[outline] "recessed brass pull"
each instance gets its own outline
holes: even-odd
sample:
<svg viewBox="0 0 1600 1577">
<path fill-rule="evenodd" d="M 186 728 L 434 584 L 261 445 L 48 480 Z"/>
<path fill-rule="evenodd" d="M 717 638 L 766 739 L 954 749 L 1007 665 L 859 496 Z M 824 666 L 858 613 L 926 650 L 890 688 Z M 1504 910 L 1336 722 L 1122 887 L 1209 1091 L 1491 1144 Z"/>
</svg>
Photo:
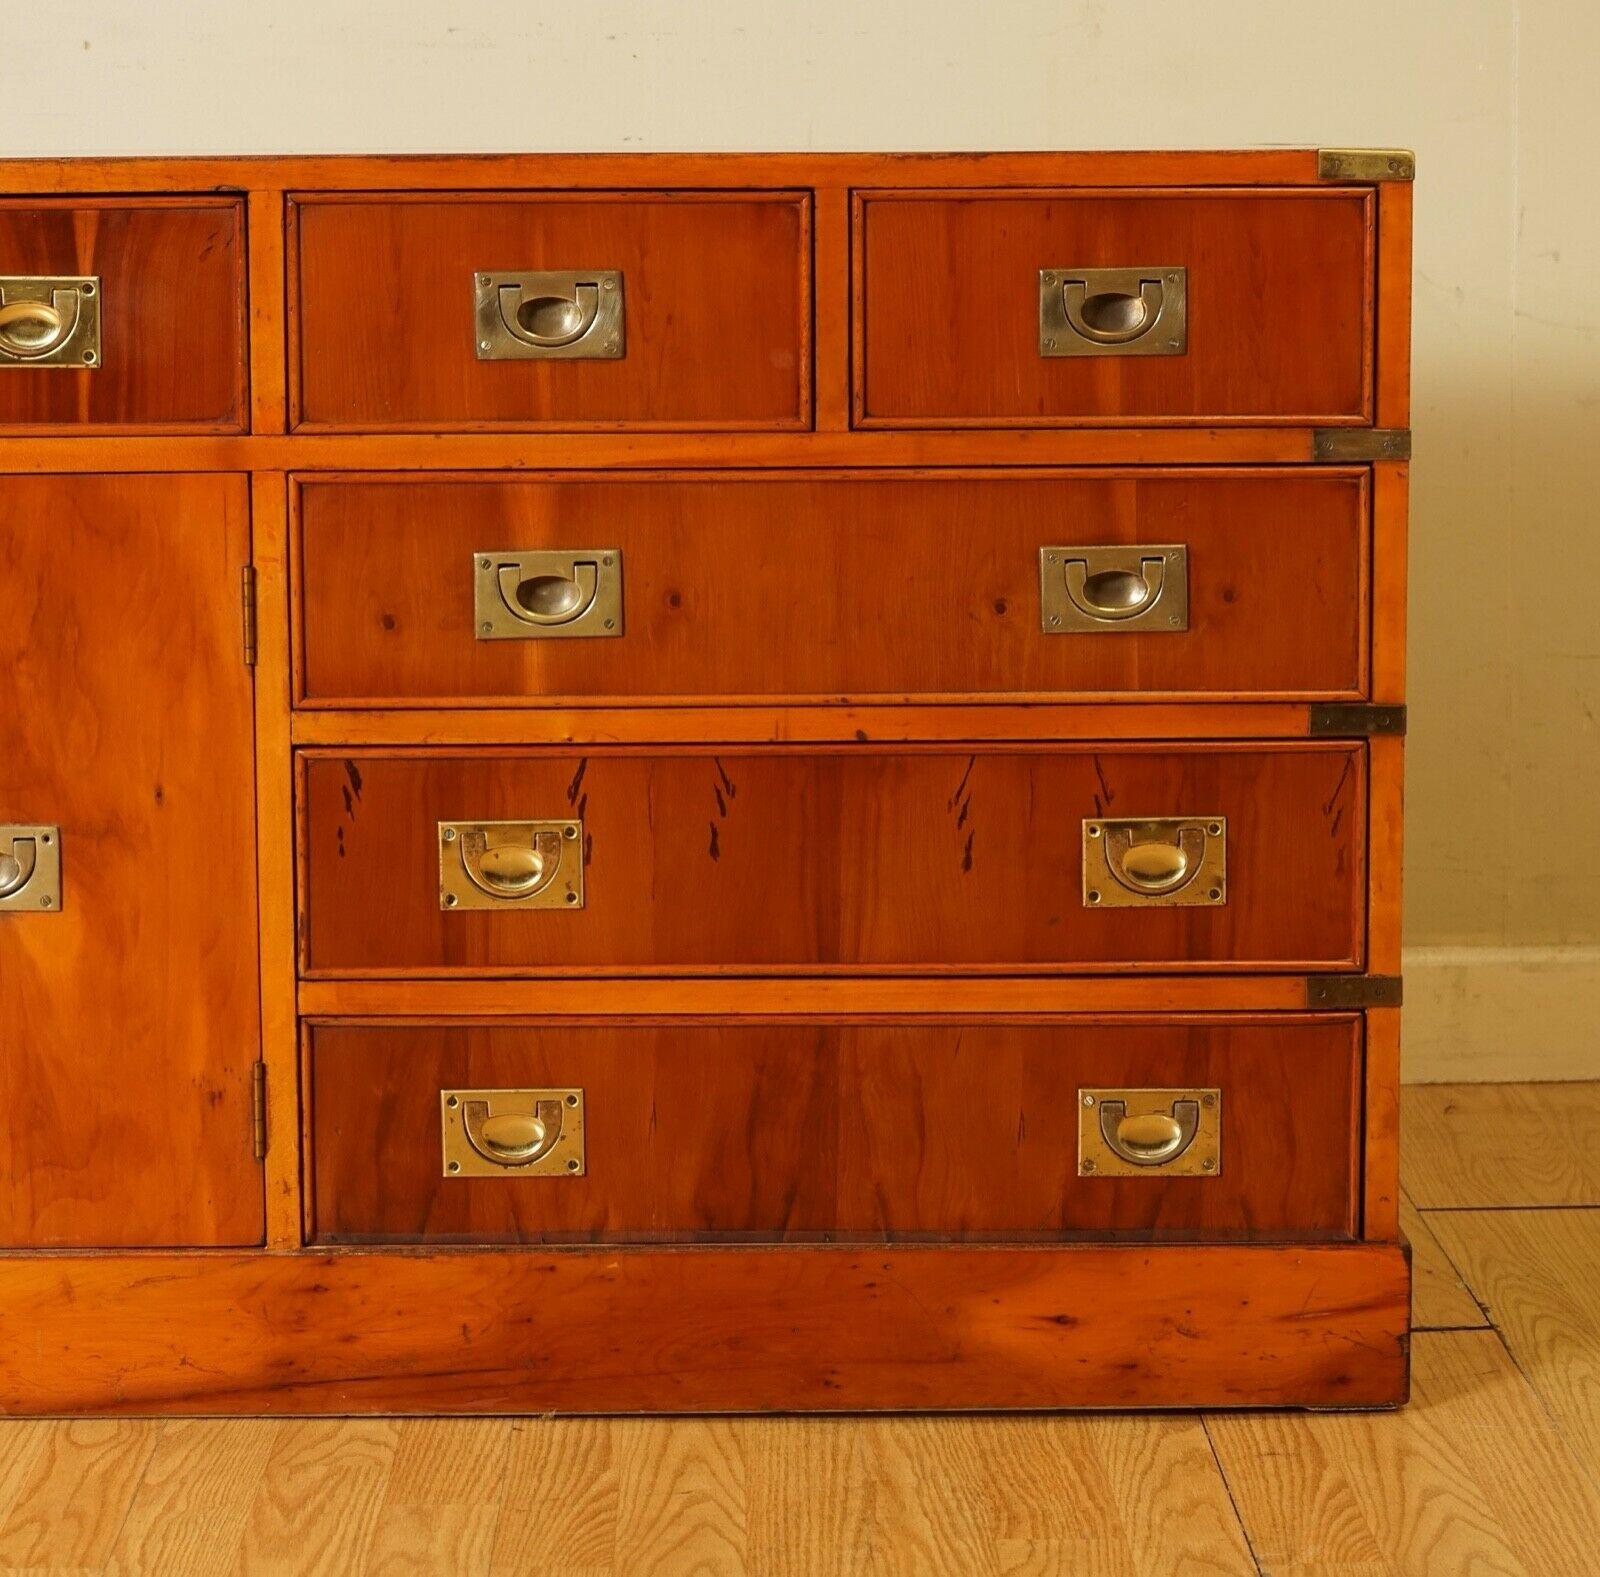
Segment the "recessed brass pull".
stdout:
<svg viewBox="0 0 1600 1577">
<path fill-rule="evenodd" d="M 1187 547 L 1182 544 L 1116 546 L 1047 546 L 1040 550 L 1041 625 L 1046 633 L 1177 633 L 1189 628 Z"/>
<path fill-rule="evenodd" d="M 475 629 L 478 640 L 621 636 L 622 632 L 622 562 L 620 549 L 543 551 L 481 550 L 474 555 Z"/>
<path fill-rule="evenodd" d="M 1086 907 L 1126 907 L 1144 904 L 1211 906 L 1226 903 L 1226 819 L 1221 817 L 1087 820 L 1083 824 L 1083 864 L 1084 902 Z"/>
<path fill-rule="evenodd" d="M 1158 1169 L 1165 1175 L 1214 1176 L 1220 1172 L 1221 1092 L 1217 1089 L 1080 1089 L 1079 1094 L 1079 1175 L 1135 1176 Z"/>
<path fill-rule="evenodd" d="M 0 913 L 59 912 L 62 906 L 60 867 L 60 828 L 52 825 L 11 824 L 0 826 Z"/>
<path fill-rule="evenodd" d="M 578 1176 L 584 1174 L 584 1092 L 580 1089 L 460 1089 L 440 1091 L 444 1176 L 495 1176 L 510 1172 L 530 1176 Z"/>
<path fill-rule="evenodd" d="M 98 277 L 12 276 L 0 278 L 0 366 L 97 368 L 101 359 Z"/>
<path fill-rule="evenodd" d="M 620 359 L 624 353 L 623 275 L 618 270 L 584 270 L 576 271 L 488 272 L 474 275 L 476 351 L 479 360 L 534 359 Z"/>
<path fill-rule="evenodd" d="M 439 823 L 440 907 L 445 911 L 514 908 L 582 908 L 583 904 L 583 853 L 582 822 L 526 821 L 520 822 Z"/>
<path fill-rule="evenodd" d="M 1186 267 L 1165 266 L 1141 268 L 1047 269 L 1039 273 L 1039 325 L 1040 355 L 1048 357 L 1127 355 L 1178 355 L 1186 350 Z"/>
</svg>

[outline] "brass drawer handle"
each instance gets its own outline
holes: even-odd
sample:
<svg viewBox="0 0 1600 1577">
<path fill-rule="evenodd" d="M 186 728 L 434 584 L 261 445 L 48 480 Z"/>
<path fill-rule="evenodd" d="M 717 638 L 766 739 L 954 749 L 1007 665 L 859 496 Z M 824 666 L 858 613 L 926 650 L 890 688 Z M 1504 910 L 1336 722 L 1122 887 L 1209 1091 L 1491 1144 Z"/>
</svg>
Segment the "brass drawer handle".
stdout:
<svg viewBox="0 0 1600 1577">
<path fill-rule="evenodd" d="M 580 1089 L 476 1089 L 440 1091 L 444 1176 L 491 1176 L 510 1171 L 531 1175 L 581 1175 L 584 1171 L 584 1092 Z"/>
<path fill-rule="evenodd" d="M 1177 1090 L 1079 1090 L 1079 1175 L 1129 1176 L 1159 1168 L 1167 1175 L 1214 1176 L 1220 1171 L 1220 1089 Z"/>
<path fill-rule="evenodd" d="M 1084 904 L 1089 907 L 1124 907 L 1138 904 L 1215 905 L 1226 902 L 1226 819 L 1221 817 L 1091 820 L 1083 822 Z"/>
<path fill-rule="evenodd" d="M 60 850 L 60 830 L 56 826 L 10 824 L 0 826 L 0 912 L 61 912 Z"/>
<path fill-rule="evenodd" d="M 1188 629 L 1188 549 L 1182 544 L 1156 545 L 1072 547 L 1048 546 L 1040 550 L 1042 628 L 1047 633 L 1177 633 Z"/>
<path fill-rule="evenodd" d="M 440 905 L 443 910 L 470 909 L 583 907 L 582 823 L 574 821 L 439 823 Z"/>
<path fill-rule="evenodd" d="M 623 275 L 619 270 L 583 270 L 575 271 L 487 272 L 474 275 L 476 347 L 479 360 L 532 359 L 617 359 L 623 356 Z"/>
<path fill-rule="evenodd" d="M 1040 354 L 1045 357 L 1127 355 L 1176 355 L 1186 351 L 1186 267 L 1162 266 L 1142 268 L 1048 269 L 1040 271 Z"/>
<path fill-rule="evenodd" d="M 536 639 L 569 636 L 600 637 L 622 634 L 622 562 L 620 549 L 547 551 L 481 550 L 474 556 L 474 594 L 475 628 L 477 639 Z"/>
<path fill-rule="evenodd" d="M 100 362 L 99 282 L 98 277 L 0 276 L 0 366 L 96 368 Z"/>
</svg>

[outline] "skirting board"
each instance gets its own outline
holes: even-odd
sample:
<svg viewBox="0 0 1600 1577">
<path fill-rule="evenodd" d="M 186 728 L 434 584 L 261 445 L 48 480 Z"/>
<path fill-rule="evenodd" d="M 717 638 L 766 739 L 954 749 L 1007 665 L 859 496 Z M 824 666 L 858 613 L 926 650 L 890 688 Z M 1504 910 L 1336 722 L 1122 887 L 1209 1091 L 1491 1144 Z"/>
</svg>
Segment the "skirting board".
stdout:
<svg viewBox="0 0 1600 1577">
<path fill-rule="evenodd" d="M 1405 997 L 1402 1075 L 1410 1083 L 1600 1080 L 1600 947 L 1549 948 L 1408 947 L 1404 956 Z"/>
</svg>

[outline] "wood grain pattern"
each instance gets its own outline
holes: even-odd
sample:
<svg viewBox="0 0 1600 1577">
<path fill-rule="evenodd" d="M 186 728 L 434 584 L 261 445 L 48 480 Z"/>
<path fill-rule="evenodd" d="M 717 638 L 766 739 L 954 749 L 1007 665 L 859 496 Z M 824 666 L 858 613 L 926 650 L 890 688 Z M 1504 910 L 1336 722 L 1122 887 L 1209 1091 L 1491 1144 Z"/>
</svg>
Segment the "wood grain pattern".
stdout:
<svg viewBox="0 0 1600 1577">
<path fill-rule="evenodd" d="M 1373 199 L 1357 189 L 1335 189 L 1319 193 L 1133 191 L 1122 193 L 870 192 L 858 197 L 857 419 L 861 424 L 991 425 L 1242 420 L 1313 424 L 1371 421 Z M 1093 267 L 1173 267 L 1188 268 L 1187 351 L 1171 356 L 1044 357 L 1039 350 L 1039 270 Z"/>
<path fill-rule="evenodd" d="M 1563 1209 L 1438 1212 L 1428 1218 L 1506 1344 L 1519 1369 L 1591 1473 L 1600 1465 L 1600 1286 L 1600 1211 Z"/>
<path fill-rule="evenodd" d="M 339 200 L 296 197 L 291 232 L 291 425 L 326 428 L 619 427 L 702 428 L 799 427 L 810 423 L 810 199 L 795 192 L 727 196 L 654 192 L 436 201 L 404 197 Z M 472 339 L 474 272 L 607 267 L 624 273 L 625 355 L 615 360 L 477 360 Z"/>
<path fill-rule="evenodd" d="M 119 1573 L 160 1573 L 168 1577 L 211 1577 L 238 1548 L 280 1439 L 292 1425 L 263 1421 L 245 1427 L 231 1421 L 173 1420 L 159 1426 L 152 1451 L 114 1543 L 110 1569 Z"/>
<path fill-rule="evenodd" d="M 418 473 L 301 484 L 297 528 L 302 694 L 323 705 L 403 702 L 509 704 L 567 699 L 798 700 L 1035 694 L 1300 698 L 1360 697 L 1366 687 L 1366 475 L 1365 471 L 810 475 L 738 473 L 632 480 L 591 473 L 540 479 L 437 478 Z M 624 613 L 617 638 L 480 641 L 474 617 L 474 557 L 481 552 L 605 547 L 619 554 Z M 1041 628 L 1040 551 L 1044 546 L 1184 543 L 1190 554 L 1187 629 L 1052 635 Z"/>
<path fill-rule="evenodd" d="M 93 1570 L 107 1560 L 155 1445 L 157 1426 L 139 1420 L 78 1420 L 51 1427 L 0 1525 L 0 1566 L 9 1571 L 49 1567 Z"/>
<path fill-rule="evenodd" d="M 1600 1204 L 1600 1107 L 1591 1084 L 1551 1084 L 1519 1085 L 1428 1085 L 1407 1087 L 1402 1105 L 1402 1146 L 1407 1190 L 1420 1209 Z"/>
<path fill-rule="evenodd" d="M 472 432 L 428 434 L 426 458 L 430 470 L 510 470 L 704 468 L 709 460 L 732 467 L 795 466 L 809 467 L 1208 464 L 1304 464 L 1311 459 L 1311 436 L 1306 430 L 1255 426 L 1162 428 L 1133 426 L 1113 429 L 720 432 L 716 434 L 627 430 L 615 432 Z M 0 472 L 241 470 L 348 471 L 415 468 L 419 457 L 416 435 L 393 433 L 324 433 L 300 431 L 286 435 L 137 437 L 9 437 L 0 429 Z"/>
<path fill-rule="evenodd" d="M 1250 1020 L 1061 1022 L 1043 1025 L 948 1021 L 887 1026 L 824 1024 L 649 1026 L 318 1027 L 312 1032 L 310 1089 L 317 1240 L 332 1243 L 670 1240 L 675 1237 L 931 1234 L 942 1237 L 1033 1237 L 1112 1231 L 1181 1235 L 1344 1237 L 1354 1232 L 1355 1091 L 1360 1069 L 1360 1020 L 1349 1016 L 1281 1016 Z M 581 1087 L 585 1092 L 586 1175 L 575 1178 L 448 1178 L 441 1174 L 439 1097 L 444 1088 Z M 1083 1178 L 1076 1174 L 1079 1086 L 1221 1088 L 1222 1172 L 1210 1177 Z"/>
<path fill-rule="evenodd" d="M 60 825 L 63 895 L 61 911 L 0 916 L 0 963 L 8 1020 L 0 1072 L 0 1131 L 9 1160 L 0 1189 L 0 1244 L 94 1246 L 252 1243 L 262 1236 L 261 1168 L 250 1158 L 250 1071 L 259 1041 L 250 681 L 241 653 L 240 573 L 249 556 L 246 489 L 238 478 L 194 477 L 9 478 L 0 484 L 0 572 L 9 615 L 0 622 L 0 715 L 10 724 L 0 760 L 0 819 Z"/>
<path fill-rule="evenodd" d="M 9 1413 L 650 1412 L 1200 1406 L 1395 1405 L 1406 1393 L 1407 1264 L 1399 1245 L 1356 1243 L 1294 1246 L 761 1248 L 171 1255 L 8 1258 L 0 1269 L 0 1397 Z"/>
<path fill-rule="evenodd" d="M 848 187 L 897 181 L 920 186 L 934 183 L 1103 186 L 1155 183 L 1226 186 L 1299 184 L 1325 190 L 1313 148 L 1260 148 L 1244 150 L 1112 150 L 916 152 L 680 153 L 605 152 L 132 157 L 0 160 L 0 188 L 21 192 L 79 192 L 158 188 L 202 192 L 217 188 L 363 190 L 550 189 L 687 187 L 713 189 L 817 184 Z"/>
<path fill-rule="evenodd" d="M 1215 1011 L 1295 1011 L 1307 1007 L 1306 977 L 1285 974 L 1217 975 L 1128 973 L 1072 976 L 984 976 L 938 975 L 637 977 L 608 975 L 602 984 L 578 974 L 541 978 L 360 978 L 302 982 L 298 993 L 301 1014 L 320 1019 L 556 1016 L 572 1019 L 722 1017 L 734 1020 L 814 1015 L 871 1016 L 1087 1013 L 1181 1013 Z"/>
<path fill-rule="evenodd" d="M 246 426 L 246 374 L 244 344 L 245 258 L 243 212 L 239 201 L 143 199 L 113 202 L 0 200 L 0 275 L 98 275 L 104 361 L 96 368 L 0 368 L 0 429 L 102 431 L 128 429 L 236 432 Z"/>
<path fill-rule="evenodd" d="M 1335 1415 L 1302 1419 L 1253 1414 L 1207 1420 L 1222 1468 L 1262 1570 L 1280 1572 L 1404 1573 L 1408 1577 L 1454 1577 L 1461 1572 L 1574 1574 L 1592 1566 L 1593 1529 L 1600 1524 L 1600 1497 L 1592 1472 L 1562 1439 L 1494 1332 L 1419 1333 L 1414 1339 L 1413 1405 L 1393 1415 Z"/>
<path fill-rule="evenodd" d="M 605 967 L 660 971 L 729 968 L 1087 967 L 1118 963 L 1341 968 L 1359 960 L 1364 777 L 1361 747 L 1336 744 L 1249 748 L 908 751 L 541 755 L 315 756 L 304 758 L 306 968 L 321 975 L 376 969 L 426 973 Z M 1097 909 L 1085 905 L 1080 868 L 1083 818 L 1127 813 L 1221 815 L 1228 820 L 1228 902 L 1216 906 Z M 573 816 L 584 823 L 585 905 L 577 910 L 442 911 L 439 899 L 438 822 Z"/>
<path fill-rule="evenodd" d="M 1309 707 L 1291 703 L 985 702 L 969 704 L 911 703 L 705 707 L 696 706 L 353 709 L 299 710 L 290 717 L 291 738 L 296 746 L 522 745 L 717 744 L 1007 742 L 1303 739 L 1309 735 Z"/>
<path fill-rule="evenodd" d="M 1430 1217 L 1421 1212 L 1402 1194 L 1399 1217 L 1400 1227 L 1412 1250 L 1413 1288 L 1412 1329 L 1418 1330 L 1482 1328 L 1490 1324 L 1483 1311 L 1465 1284 L 1434 1232 Z"/>
</svg>

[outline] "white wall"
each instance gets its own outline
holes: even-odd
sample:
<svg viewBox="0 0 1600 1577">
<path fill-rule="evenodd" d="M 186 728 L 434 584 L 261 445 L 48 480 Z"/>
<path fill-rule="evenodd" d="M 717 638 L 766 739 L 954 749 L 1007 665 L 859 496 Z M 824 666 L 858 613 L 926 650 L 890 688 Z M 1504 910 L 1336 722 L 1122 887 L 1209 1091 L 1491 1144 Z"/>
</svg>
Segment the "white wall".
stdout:
<svg viewBox="0 0 1600 1577">
<path fill-rule="evenodd" d="M 1600 222 L 1590 150 L 1600 139 L 1592 65 L 1600 49 L 1600 8 L 1591 0 L 1350 0 L 1339 8 L 1258 0 L 1116 4 L 1108 0 L 813 0 L 804 4 L 621 0 L 334 3 L 80 3 L 12 11 L 0 52 L 0 153 L 328 151 L 1079 148 L 1403 144 L 1419 153 L 1409 855 L 1409 1058 L 1413 1072 L 1600 1073 L 1600 624 L 1587 589 L 1600 580 L 1600 537 L 1587 447 L 1600 410 Z M 1552 992 L 1569 1011 L 1539 1014 Z"/>
</svg>

